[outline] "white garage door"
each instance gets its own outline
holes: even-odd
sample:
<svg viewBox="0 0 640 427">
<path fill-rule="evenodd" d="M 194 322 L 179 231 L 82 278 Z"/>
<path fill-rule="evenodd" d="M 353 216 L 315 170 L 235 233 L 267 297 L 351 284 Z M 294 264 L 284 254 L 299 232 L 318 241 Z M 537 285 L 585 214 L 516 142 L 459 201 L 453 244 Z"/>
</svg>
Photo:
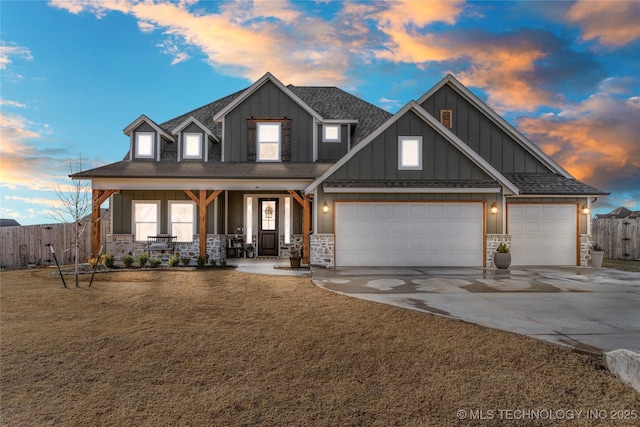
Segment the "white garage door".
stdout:
<svg viewBox="0 0 640 427">
<path fill-rule="evenodd" d="M 483 203 L 377 202 L 337 202 L 336 207 L 336 266 L 483 266 Z"/>
<path fill-rule="evenodd" d="M 512 265 L 576 265 L 577 223 L 577 209 L 575 204 L 509 204 L 508 209 L 508 232 L 511 236 Z"/>
</svg>

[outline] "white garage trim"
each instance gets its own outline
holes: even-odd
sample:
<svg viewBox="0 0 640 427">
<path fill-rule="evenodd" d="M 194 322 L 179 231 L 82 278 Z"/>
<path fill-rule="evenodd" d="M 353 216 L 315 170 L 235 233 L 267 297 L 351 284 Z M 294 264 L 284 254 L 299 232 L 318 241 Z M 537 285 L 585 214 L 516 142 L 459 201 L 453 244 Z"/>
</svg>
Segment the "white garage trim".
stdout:
<svg viewBox="0 0 640 427">
<path fill-rule="evenodd" d="M 336 266 L 469 266 L 480 267 L 484 265 L 485 253 L 485 203 L 481 201 L 462 202 L 458 201 L 335 201 L 335 244 Z"/>
<path fill-rule="evenodd" d="M 512 265 L 578 265 L 579 243 L 578 203 L 570 202 L 568 203 L 507 203 L 507 233 L 511 235 L 511 243 Z"/>
</svg>

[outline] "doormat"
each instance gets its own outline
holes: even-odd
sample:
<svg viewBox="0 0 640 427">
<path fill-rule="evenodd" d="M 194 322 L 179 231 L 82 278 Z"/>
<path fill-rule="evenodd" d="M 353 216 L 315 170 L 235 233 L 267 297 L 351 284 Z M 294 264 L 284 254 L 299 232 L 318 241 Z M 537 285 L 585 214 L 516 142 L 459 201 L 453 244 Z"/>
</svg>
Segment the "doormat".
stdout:
<svg viewBox="0 0 640 427">
<path fill-rule="evenodd" d="M 259 256 L 255 258 L 258 260 L 276 260 L 280 259 L 279 257 L 275 256 Z"/>
</svg>

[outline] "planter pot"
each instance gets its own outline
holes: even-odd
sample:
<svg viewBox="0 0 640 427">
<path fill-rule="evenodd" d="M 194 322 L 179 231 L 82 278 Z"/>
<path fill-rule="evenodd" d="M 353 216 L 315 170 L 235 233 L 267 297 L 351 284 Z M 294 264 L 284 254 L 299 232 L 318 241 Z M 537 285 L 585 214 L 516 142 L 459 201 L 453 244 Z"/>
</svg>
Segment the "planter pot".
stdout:
<svg viewBox="0 0 640 427">
<path fill-rule="evenodd" d="M 290 257 L 290 261 L 291 267 L 292 269 L 296 269 L 300 268 L 300 265 L 301 257 L 297 256 L 299 257 Z"/>
<path fill-rule="evenodd" d="M 494 264 L 496 268 L 501 269 L 506 269 L 510 267 L 511 261 L 511 254 L 509 253 L 501 253 L 497 252 L 495 253 L 494 254 Z"/>
<path fill-rule="evenodd" d="M 592 251 L 591 254 L 591 262 L 593 267 L 596 268 L 601 268 L 602 266 L 604 255 L 604 251 Z"/>
</svg>

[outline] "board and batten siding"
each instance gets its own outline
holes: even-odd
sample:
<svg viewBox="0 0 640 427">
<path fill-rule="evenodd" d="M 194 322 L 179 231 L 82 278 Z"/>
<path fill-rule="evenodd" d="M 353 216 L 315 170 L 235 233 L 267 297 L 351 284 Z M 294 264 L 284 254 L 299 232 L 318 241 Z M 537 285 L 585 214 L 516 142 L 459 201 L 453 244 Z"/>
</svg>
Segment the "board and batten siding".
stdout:
<svg viewBox="0 0 640 427">
<path fill-rule="evenodd" d="M 350 127 L 346 125 L 341 125 L 341 142 L 323 142 L 323 125 L 319 124 L 317 128 L 317 145 L 318 161 L 336 161 L 343 157 L 347 154 L 348 150 L 349 138 L 348 132 Z"/>
<path fill-rule="evenodd" d="M 439 121 L 440 111 L 445 109 L 453 111 L 453 126 L 450 130 L 501 173 L 539 173 L 549 171 L 546 167 L 497 125 L 450 86 L 446 84 L 420 105 Z"/>
<path fill-rule="evenodd" d="M 260 118 L 291 118 L 291 162 L 313 162 L 313 119 L 305 110 L 271 82 L 267 82 L 225 116 L 224 139 L 224 158 L 225 162 L 247 161 L 248 127 L 247 119 L 251 117 Z"/>
<path fill-rule="evenodd" d="M 380 135 L 363 148 L 352 157 L 327 180 L 380 180 L 391 181 L 442 180 L 492 180 L 487 174 L 411 110 L 392 124 Z M 399 170 L 398 165 L 398 136 L 422 136 L 422 170 Z"/>
</svg>

